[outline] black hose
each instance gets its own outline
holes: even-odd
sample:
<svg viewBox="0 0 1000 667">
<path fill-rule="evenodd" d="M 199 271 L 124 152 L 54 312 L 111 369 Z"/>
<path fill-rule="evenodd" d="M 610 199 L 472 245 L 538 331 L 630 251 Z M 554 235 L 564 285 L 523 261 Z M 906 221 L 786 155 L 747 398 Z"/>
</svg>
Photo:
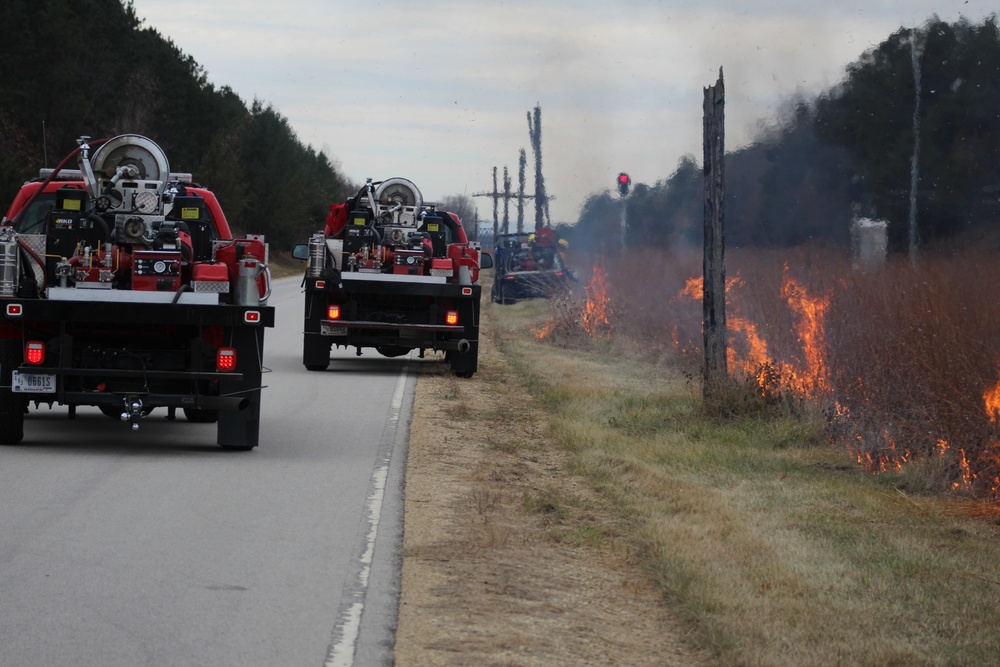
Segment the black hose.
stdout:
<svg viewBox="0 0 1000 667">
<path fill-rule="evenodd" d="M 171 303 L 173 304 L 177 304 L 182 294 L 187 291 L 192 290 L 188 284 L 184 284 L 176 291 Z"/>
<path fill-rule="evenodd" d="M 100 216 L 94 213 L 90 213 L 86 218 L 99 227 L 101 232 L 103 233 L 103 238 L 105 242 L 111 242 L 112 240 L 111 232 L 106 221 Z"/>
</svg>

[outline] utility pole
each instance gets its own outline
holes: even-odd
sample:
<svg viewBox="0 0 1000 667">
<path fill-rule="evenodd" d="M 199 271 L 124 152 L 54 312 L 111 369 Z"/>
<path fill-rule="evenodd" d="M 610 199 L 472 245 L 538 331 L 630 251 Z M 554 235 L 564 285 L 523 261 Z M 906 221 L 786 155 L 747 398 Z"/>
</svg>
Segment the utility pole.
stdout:
<svg viewBox="0 0 1000 667">
<path fill-rule="evenodd" d="M 493 167 L 493 191 L 472 193 L 471 197 L 490 197 L 493 201 L 494 231 L 494 243 L 500 233 L 509 233 L 509 202 L 513 199 L 517 200 L 518 212 L 517 233 L 523 233 L 523 218 L 524 200 L 536 198 L 534 195 L 524 194 L 524 171 L 523 167 L 526 160 L 523 148 L 521 154 L 520 191 L 516 193 L 511 192 L 512 185 L 506 165 L 504 169 L 504 190 L 498 190 L 497 167 Z M 501 228 L 499 213 L 499 200 L 504 200 L 504 208 L 503 223 Z M 551 196 L 546 199 L 551 200 L 556 198 Z"/>
<path fill-rule="evenodd" d="M 504 201 L 503 224 L 503 234 L 509 234 L 509 206 L 511 195 L 511 180 L 508 172 L 508 168 L 505 165 L 503 174 L 504 190 L 503 195 Z"/>
<path fill-rule="evenodd" d="M 524 229 L 524 207 L 526 176 L 526 151 L 522 148 L 519 155 L 519 186 L 517 200 L 517 233 L 523 233 Z"/>
<path fill-rule="evenodd" d="M 703 339 L 705 360 L 704 371 L 703 398 L 710 399 L 728 380 L 727 357 L 727 334 L 725 304 L 724 220 L 725 183 L 724 174 L 724 105 L 725 99 L 722 67 L 716 85 L 705 88 L 703 107 L 704 117 L 703 162 L 704 178 Z"/>
<path fill-rule="evenodd" d="M 527 118 L 529 130 L 529 136 L 533 150 L 535 159 L 535 230 L 541 229 L 545 225 L 548 218 L 548 198 L 545 192 L 545 186 L 542 171 L 541 136 L 541 110 L 540 105 L 535 105 L 533 118 L 531 112 L 527 112 Z"/>
<path fill-rule="evenodd" d="M 621 248 L 623 252 L 626 248 L 627 226 L 627 208 L 626 201 L 631 183 L 631 179 L 628 173 L 624 172 L 620 172 L 616 180 L 620 196 L 620 202 L 621 206 L 620 211 Z"/>
</svg>

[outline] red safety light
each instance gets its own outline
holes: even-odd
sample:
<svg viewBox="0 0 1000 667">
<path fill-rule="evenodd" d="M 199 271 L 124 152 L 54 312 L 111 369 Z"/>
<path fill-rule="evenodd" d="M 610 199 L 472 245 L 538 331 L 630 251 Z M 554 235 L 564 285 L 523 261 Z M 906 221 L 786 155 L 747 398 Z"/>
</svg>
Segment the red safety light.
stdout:
<svg viewBox="0 0 1000 667">
<path fill-rule="evenodd" d="M 317 280 L 315 283 L 315 288 L 319 289 L 323 289 L 325 288 L 326 284 L 325 280 Z"/>
<path fill-rule="evenodd" d="M 471 296 L 473 292 L 472 288 L 470 287 L 463 287 L 462 290 L 462 295 L 465 296 Z"/>
<path fill-rule="evenodd" d="M 216 364 L 218 372 L 230 372 L 235 370 L 237 362 L 237 354 L 234 348 L 225 348 L 218 348 L 217 355 Z"/>
<path fill-rule="evenodd" d="M 630 176 L 625 172 L 620 172 L 617 178 L 618 189 L 620 193 L 624 198 L 628 193 L 631 182 Z"/>
<path fill-rule="evenodd" d="M 250 310 L 244 313 L 244 321 L 248 323 L 259 323 L 261 316 L 259 311 Z"/>
<path fill-rule="evenodd" d="M 457 325 L 459 321 L 459 315 L 457 310 L 448 310 L 446 314 L 446 323 L 452 326 Z"/>
<path fill-rule="evenodd" d="M 28 341 L 25 347 L 25 360 L 27 364 L 34 365 L 40 365 L 44 362 L 45 356 L 45 344 L 40 341 Z"/>
<path fill-rule="evenodd" d="M 21 304 L 17 303 L 7 304 L 6 311 L 7 315 L 11 317 L 17 317 L 21 316 L 23 312 L 23 308 Z"/>
<path fill-rule="evenodd" d="M 328 307 L 328 311 L 327 315 L 329 320 L 336 320 L 340 318 L 341 313 L 339 304 L 330 304 Z"/>
</svg>

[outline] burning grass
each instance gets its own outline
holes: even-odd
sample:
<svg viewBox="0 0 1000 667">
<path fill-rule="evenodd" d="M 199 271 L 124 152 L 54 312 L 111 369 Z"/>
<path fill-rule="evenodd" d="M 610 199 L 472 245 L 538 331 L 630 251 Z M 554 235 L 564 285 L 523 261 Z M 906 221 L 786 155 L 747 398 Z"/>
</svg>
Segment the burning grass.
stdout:
<svg viewBox="0 0 1000 667">
<path fill-rule="evenodd" d="M 878 270 L 853 271 L 846 256 L 819 248 L 788 251 L 731 251 L 727 260 L 728 365 L 737 387 L 728 394 L 725 411 L 802 406 L 826 413 L 829 438 L 846 448 L 863 468 L 877 474 L 893 473 L 896 483 L 915 491 L 947 490 L 972 498 L 1000 501 L 1000 294 L 990 288 L 998 257 L 993 253 L 969 250 L 940 256 L 925 255 L 916 267 L 899 259 Z M 597 337 L 630 342 L 658 358 L 669 355 L 691 375 L 701 375 L 701 256 L 640 251 L 627 256 L 595 260 L 584 295 L 555 303 L 552 317 L 534 333 L 559 345 L 585 346 Z"/>
</svg>

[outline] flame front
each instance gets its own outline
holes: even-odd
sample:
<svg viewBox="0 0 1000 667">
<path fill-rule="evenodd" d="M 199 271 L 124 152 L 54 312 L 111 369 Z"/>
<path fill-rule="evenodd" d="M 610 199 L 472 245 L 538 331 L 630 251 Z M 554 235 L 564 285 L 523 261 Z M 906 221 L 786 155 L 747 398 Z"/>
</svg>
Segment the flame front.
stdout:
<svg viewBox="0 0 1000 667">
<path fill-rule="evenodd" d="M 985 411 L 991 423 L 997 423 L 1000 418 L 1000 381 L 995 384 L 984 391 L 983 397 L 985 405 Z"/>
<path fill-rule="evenodd" d="M 541 328 L 532 328 L 531 331 L 539 341 L 548 337 L 553 331 L 555 327 L 555 319 L 549 319 Z"/>
<path fill-rule="evenodd" d="M 783 281 L 782 294 L 791 309 L 798 317 L 797 335 L 802 347 L 806 367 L 800 372 L 793 375 L 791 380 L 794 390 L 805 396 L 812 397 L 828 392 L 828 374 L 826 362 L 826 343 L 824 329 L 825 314 L 829 306 L 830 296 L 820 297 L 810 295 L 797 281 L 787 276 L 787 265 Z"/>
<path fill-rule="evenodd" d="M 612 327 L 610 318 L 612 313 L 606 280 L 607 274 L 601 266 L 595 264 L 593 268 L 593 274 L 586 287 L 586 300 L 581 318 L 581 326 L 588 335 L 593 336 L 602 332 L 610 333 Z"/>
<path fill-rule="evenodd" d="M 805 368 L 798 368 L 793 364 L 776 360 L 770 356 L 767 341 L 759 332 L 755 323 L 744 317 L 734 315 L 727 317 L 727 326 L 731 332 L 727 354 L 727 362 L 731 368 L 754 378 L 763 391 L 784 388 L 806 397 L 815 397 L 829 391 L 824 323 L 830 299 L 829 295 L 822 297 L 811 295 L 800 283 L 787 276 L 787 266 L 782 284 L 782 296 L 798 320 L 795 332 L 801 345 Z M 703 278 L 695 277 L 687 280 L 684 288 L 678 293 L 677 298 L 684 297 L 696 300 L 704 297 Z M 738 275 L 726 281 L 727 305 L 731 305 L 731 296 L 745 285 Z M 742 355 L 736 348 L 737 334 L 745 345 Z"/>
</svg>

